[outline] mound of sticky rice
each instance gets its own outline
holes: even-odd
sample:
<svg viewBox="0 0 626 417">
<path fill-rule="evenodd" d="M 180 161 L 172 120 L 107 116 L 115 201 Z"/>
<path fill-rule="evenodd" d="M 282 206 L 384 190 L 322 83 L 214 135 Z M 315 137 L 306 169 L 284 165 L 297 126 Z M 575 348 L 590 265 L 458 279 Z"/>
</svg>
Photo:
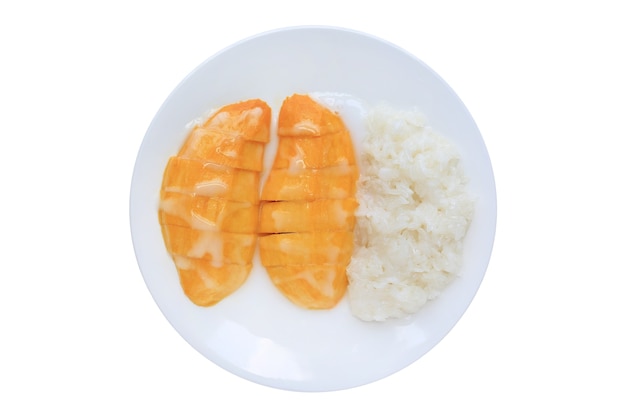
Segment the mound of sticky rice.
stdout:
<svg viewBox="0 0 626 417">
<path fill-rule="evenodd" d="M 419 112 L 394 110 L 387 106 L 379 106 L 371 110 L 366 117 L 367 130 L 360 165 L 361 176 L 358 183 L 357 194 L 359 206 L 356 213 L 355 244 L 354 254 L 347 270 L 349 280 L 348 297 L 352 314 L 365 321 L 383 321 L 387 319 L 405 317 L 418 311 L 425 303 L 437 297 L 459 273 L 462 261 L 463 240 L 473 215 L 473 202 L 467 190 L 467 182 L 458 153 L 453 144 L 433 131 Z"/>
</svg>

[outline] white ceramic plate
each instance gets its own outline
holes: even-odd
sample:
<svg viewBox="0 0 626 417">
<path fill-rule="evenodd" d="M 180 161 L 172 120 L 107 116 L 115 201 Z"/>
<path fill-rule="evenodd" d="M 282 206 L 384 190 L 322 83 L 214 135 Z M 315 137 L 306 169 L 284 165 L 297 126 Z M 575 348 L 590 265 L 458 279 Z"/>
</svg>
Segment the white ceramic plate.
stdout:
<svg viewBox="0 0 626 417">
<path fill-rule="evenodd" d="M 147 287 L 164 315 L 184 339 L 207 358 L 230 372 L 257 383 L 282 389 L 304 391 L 326 391 L 350 388 L 378 380 L 400 370 L 420 358 L 447 334 L 466 310 L 480 285 L 490 257 L 495 233 L 496 203 L 494 180 L 489 157 L 478 129 L 466 108 L 447 84 L 421 61 L 394 45 L 366 34 L 338 28 L 318 27 L 295 27 L 268 32 L 240 42 L 222 51 L 200 65 L 169 96 L 150 125 L 138 154 L 131 186 L 130 213 L 131 230 L 136 256 Z M 277 112 L 283 99 L 292 93 L 337 92 L 355 96 L 372 105 L 384 101 L 399 108 L 417 106 L 435 129 L 456 143 L 461 152 L 472 192 L 477 196 L 475 216 L 465 240 L 464 265 L 461 275 L 443 294 L 411 318 L 380 323 L 364 323 L 353 317 L 345 299 L 335 309 L 328 311 L 305 311 L 289 303 L 272 285 L 258 260 L 247 282 L 234 294 L 212 308 L 201 308 L 194 305 L 183 295 L 173 263 L 165 251 L 157 216 L 159 189 L 167 159 L 176 153 L 186 135 L 189 122 L 222 105 L 250 98 L 262 98 Z"/>
</svg>

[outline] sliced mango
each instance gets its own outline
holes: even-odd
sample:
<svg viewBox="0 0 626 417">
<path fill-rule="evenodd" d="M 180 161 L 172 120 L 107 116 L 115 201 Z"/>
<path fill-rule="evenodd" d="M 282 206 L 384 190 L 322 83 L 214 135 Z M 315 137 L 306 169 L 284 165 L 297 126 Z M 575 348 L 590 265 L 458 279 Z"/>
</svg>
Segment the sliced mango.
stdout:
<svg viewBox="0 0 626 417">
<path fill-rule="evenodd" d="M 339 115 L 320 104 L 308 96 L 296 94 L 284 100 L 278 119 L 278 132 L 279 140 L 276 156 L 262 192 L 259 230 L 262 235 L 259 239 L 260 258 L 275 286 L 293 303 L 304 308 L 315 309 L 326 309 L 334 307 L 344 295 L 347 285 L 345 269 L 350 260 L 353 249 L 354 212 L 357 206 L 355 196 L 358 171 L 350 134 Z"/>
<path fill-rule="evenodd" d="M 255 99 L 225 106 L 210 116 L 206 122 L 193 128 L 177 155 L 169 159 L 163 178 L 158 211 L 165 246 L 175 262 L 183 291 L 193 303 L 202 306 L 213 305 L 234 292 L 244 283 L 251 269 L 255 248 L 258 219 L 259 179 L 263 164 L 264 147 L 269 140 L 271 113 L 269 106 L 260 100 Z"/>
<path fill-rule="evenodd" d="M 345 126 L 341 118 L 335 113 L 315 101 L 309 95 L 294 94 L 284 100 L 279 114 L 278 123 L 278 136 L 301 136 L 316 137 L 346 130 Z"/>
<path fill-rule="evenodd" d="M 265 143 L 261 142 L 245 140 L 239 137 L 201 127 L 197 127 L 191 133 L 187 141 L 179 153 L 179 156 L 192 159 L 199 159 L 203 161 L 219 165 L 235 168 L 256 171 L 261 171 L 263 162 Z"/>
<path fill-rule="evenodd" d="M 261 196 L 261 200 L 268 201 L 312 200 L 323 199 L 338 199 L 354 197 L 356 193 L 356 183 L 359 174 L 356 166 L 340 166 L 331 168 L 311 169 L 295 172 L 288 169 L 275 169 L 271 170 L 264 186 Z"/>
<path fill-rule="evenodd" d="M 351 231 L 337 231 L 335 232 L 312 232 L 273 234 L 259 237 L 260 258 L 264 266 L 270 266 L 308 264 L 332 264 L 336 263 L 347 264 L 350 259 L 353 248 L 353 235 Z"/>
<path fill-rule="evenodd" d="M 291 265 L 267 266 L 266 268 L 275 286 L 293 303 L 305 309 L 329 309 L 334 307 L 344 295 L 347 287 L 346 264 L 314 265 Z"/>
<path fill-rule="evenodd" d="M 173 258 L 178 272 L 181 285 L 185 294 L 194 304 L 207 307 L 214 305 L 240 288 L 247 278 L 252 267 L 251 264 L 240 265 L 238 264 L 224 264 L 220 266 L 214 266 L 210 261 L 185 257 L 174 255 Z"/>
<path fill-rule="evenodd" d="M 232 168 L 196 159 L 187 159 L 175 156 L 169 159 L 164 175 L 162 187 L 164 191 L 194 194 L 209 197 L 218 197 L 227 198 L 234 201 L 248 202 L 257 205 L 259 198 L 258 194 L 250 190 L 259 190 L 259 172 Z"/>
<path fill-rule="evenodd" d="M 159 220 L 162 225 L 174 225 L 191 227 L 200 230 L 239 233 L 256 233 L 258 220 L 258 206 L 243 202 L 237 202 L 220 198 L 213 198 L 182 193 L 175 193 L 162 191 L 159 213 Z"/>
<path fill-rule="evenodd" d="M 169 227 L 163 228 L 163 232 L 167 250 L 172 254 L 184 256 L 190 258 L 196 258 L 211 261 L 214 266 L 218 266 L 222 264 L 249 264 L 254 254 L 257 236 L 254 234 L 248 234 L 220 232 L 199 230 L 183 226 L 178 226 L 170 225 Z"/>
<path fill-rule="evenodd" d="M 259 99 L 253 99 L 237 103 L 226 105 L 209 117 L 203 125 L 204 128 L 223 132 L 231 136 L 241 138 L 245 140 L 265 143 L 269 142 L 269 135 L 271 116 L 271 109 L 266 103 Z"/>
<path fill-rule="evenodd" d="M 272 168 L 275 169 L 288 169 L 293 172 L 309 168 L 316 169 L 337 166 L 347 166 L 356 164 L 352 140 L 347 130 L 338 132 L 317 137 L 310 137 L 294 136 L 282 137 L 278 145 L 277 152 Z"/>
<path fill-rule="evenodd" d="M 344 199 L 331 199 L 308 201 L 288 201 L 264 202 L 261 206 L 259 219 L 258 232 L 262 234 L 271 233 L 346 230 L 353 230 L 355 222 L 355 210 L 358 204 L 355 198 L 348 198 Z"/>
</svg>

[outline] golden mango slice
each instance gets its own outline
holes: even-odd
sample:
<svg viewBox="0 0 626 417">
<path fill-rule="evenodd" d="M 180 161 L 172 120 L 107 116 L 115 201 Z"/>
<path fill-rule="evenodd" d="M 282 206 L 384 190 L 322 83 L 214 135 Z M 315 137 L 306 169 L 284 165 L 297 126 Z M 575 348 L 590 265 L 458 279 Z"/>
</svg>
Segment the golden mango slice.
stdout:
<svg viewBox="0 0 626 417">
<path fill-rule="evenodd" d="M 248 202 L 256 205 L 259 200 L 258 194 L 250 191 L 259 189 L 259 172 L 232 168 L 196 159 L 187 159 L 176 156 L 170 158 L 166 167 L 162 187 L 164 191 L 192 194 L 202 196 L 227 198 L 234 201 Z"/>
<path fill-rule="evenodd" d="M 264 148 L 269 139 L 271 111 L 268 105 L 260 100 L 255 99 L 225 106 L 210 116 L 206 122 L 193 128 L 177 155 L 170 158 L 164 173 L 161 190 L 158 216 L 166 248 L 172 257 L 177 269 L 182 289 L 191 301 L 200 306 L 210 306 L 228 296 L 244 283 L 251 269 L 256 241 L 256 230 L 258 222 L 259 184 L 260 172 L 263 167 Z"/>
<path fill-rule="evenodd" d="M 194 304 L 206 307 L 214 305 L 240 288 L 247 278 L 252 267 L 251 264 L 240 265 L 238 264 L 224 264 L 220 266 L 213 266 L 211 262 L 201 259 L 188 258 L 180 256 L 174 255 L 173 258 L 178 272 L 181 285 L 185 294 Z"/>
<path fill-rule="evenodd" d="M 260 100 L 255 99 L 225 106 L 213 114 L 203 125 L 194 127 L 177 155 L 191 159 L 199 159 L 204 161 L 235 168 L 257 171 L 261 171 L 265 145 L 269 140 L 271 110 L 267 104 Z"/>
<path fill-rule="evenodd" d="M 273 165 L 273 169 L 288 169 L 293 172 L 310 168 L 315 169 L 337 166 L 348 166 L 356 164 L 353 146 L 350 135 L 346 130 L 317 137 L 308 137 L 296 136 L 282 137 L 278 145 L 277 153 Z"/>
<path fill-rule="evenodd" d="M 269 266 L 312 264 L 348 264 L 353 248 L 353 235 L 351 231 L 337 231 L 335 232 L 314 232 L 270 234 L 259 238 L 260 257 L 263 265 Z"/>
<path fill-rule="evenodd" d="M 188 140 L 179 154 L 180 157 L 197 159 L 214 164 L 235 168 L 256 171 L 261 171 L 264 155 L 265 143 L 253 141 L 245 140 L 239 137 L 232 137 L 222 132 L 211 130 L 201 127 L 197 127 L 192 131 Z"/>
<path fill-rule="evenodd" d="M 271 170 L 264 186 L 261 196 L 261 200 L 268 201 L 312 200 L 323 199 L 340 199 L 354 197 L 356 193 L 356 184 L 359 174 L 356 166 L 337 167 L 318 169 L 308 169 L 301 171 L 292 171 L 288 169 L 275 169 Z"/>
<path fill-rule="evenodd" d="M 341 118 L 335 113 L 313 100 L 310 96 L 306 95 L 294 94 L 284 100 L 279 114 L 278 123 L 278 136 L 302 136 L 317 137 L 346 130 L 345 126 Z"/>
<path fill-rule="evenodd" d="M 339 115 L 320 104 L 308 96 L 296 94 L 284 100 L 278 119 L 278 132 L 279 140 L 276 157 L 261 194 L 260 232 L 267 234 L 259 238 L 260 258 L 275 286 L 290 300 L 298 306 L 311 309 L 325 309 L 334 307 L 344 295 L 347 284 L 345 269 L 350 260 L 353 249 L 354 212 L 357 206 L 355 196 L 358 171 L 350 134 Z"/>
<path fill-rule="evenodd" d="M 226 105 L 207 119 L 207 121 L 201 126 L 207 129 L 222 132 L 233 137 L 241 138 L 248 141 L 253 141 L 265 143 L 269 142 L 269 136 L 271 117 L 271 109 L 265 102 L 259 99 L 253 99 L 237 103 Z"/>
<path fill-rule="evenodd" d="M 265 202 L 261 205 L 259 219 L 258 232 L 262 234 L 269 233 L 301 232 L 314 231 L 343 230 L 353 230 L 355 223 L 355 210 L 359 203 L 353 198 L 345 199 L 331 199 L 308 201 L 287 201 Z"/>
<path fill-rule="evenodd" d="M 256 239 L 256 234 L 246 234 L 209 231 L 195 229 L 183 226 L 168 225 L 170 226 L 162 229 L 168 252 L 172 254 L 192 258 L 203 259 L 211 262 L 213 266 L 219 266 L 223 264 L 246 264 L 250 263 L 255 251 Z"/>
<path fill-rule="evenodd" d="M 345 294 L 347 286 L 346 269 L 347 264 L 313 265 L 291 265 L 267 266 L 266 268 L 275 286 L 293 303 L 305 309 L 329 309 L 335 306 Z"/>
<path fill-rule="evenodd" d="M 217 198 L 212 198 L 182 193 L 177 193 L 162 191 L 159 212 L 159 220 L 162 225 L 174 225 L 191 227 L 198 230 L 231 232 L 236 233 L 256 233 L 258 220 L 258 206 L 243 202 L 238 202 Z"/>
</svg>

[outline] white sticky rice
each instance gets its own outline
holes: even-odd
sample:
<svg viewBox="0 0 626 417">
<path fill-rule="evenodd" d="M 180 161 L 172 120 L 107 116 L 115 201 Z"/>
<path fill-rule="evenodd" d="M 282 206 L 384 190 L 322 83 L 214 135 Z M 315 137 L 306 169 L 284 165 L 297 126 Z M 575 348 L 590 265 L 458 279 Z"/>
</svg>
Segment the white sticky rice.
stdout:
<svg viewBox="0 0 626 417">
<path fill-rule="evenodd" d="M 365 321 L 383 321 L 390 318 L 401 318 L 415 313 L 429 300 L 435 299 L 458 274 L 461 268 L 463 240 L 473 215 L 473 201 L 466 190 L 467 180 L 463 172 L 459 155 L 453 144 L 433 131 L 419 112 L 394 110 L 386 106 L 380 106 L 371 110 L 366 117 L 367 130 L 360 162 L 361 176 L 358 183 L 357 196 L 359 203 L 355 233 L 355 250 L 347 271 L 349 280 L 348 297 L 352 314 Z"/>
</svg>

